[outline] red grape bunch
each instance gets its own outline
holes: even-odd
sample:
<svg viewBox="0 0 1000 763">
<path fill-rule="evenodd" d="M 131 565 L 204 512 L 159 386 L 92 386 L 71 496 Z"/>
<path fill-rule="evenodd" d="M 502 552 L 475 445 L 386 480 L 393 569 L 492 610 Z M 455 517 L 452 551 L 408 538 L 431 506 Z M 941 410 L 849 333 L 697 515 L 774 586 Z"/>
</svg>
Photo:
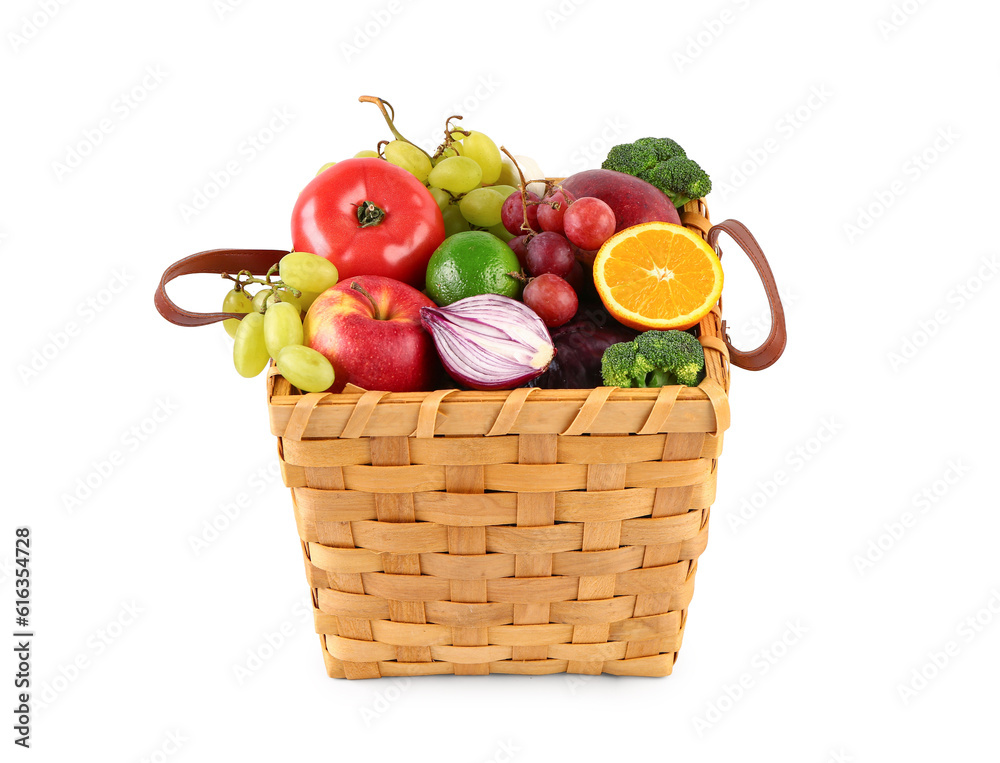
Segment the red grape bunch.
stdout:
<svg viewBox="0 0 1000 763">
<path fill-rule="evenodd" d="M 573 198 L 557 186 L 549 185 L 543 199 L 533 192 L 512 193 L 505 201 L 502 208 L 502 222 L 507 231 L 516 236 L 507 243 L 516 254 L 529 279 L 523 291 L 523 301 L 551 328 L 566 324 L 575 314 L 579 305 L 579 297 L 587 276 L 580 257 L 599 249 L 616 231 L 616 218 L 610 206 L 602 200 L 592 197 Z"/>
</svg>

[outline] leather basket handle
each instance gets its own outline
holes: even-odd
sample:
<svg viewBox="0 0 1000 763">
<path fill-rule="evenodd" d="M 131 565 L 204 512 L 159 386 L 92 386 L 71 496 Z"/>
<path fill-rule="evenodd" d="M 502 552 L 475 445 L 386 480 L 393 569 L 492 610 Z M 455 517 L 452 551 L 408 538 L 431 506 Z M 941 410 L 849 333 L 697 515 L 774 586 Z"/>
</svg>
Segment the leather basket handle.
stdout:
<svg viewBox="0 0 1000 763">
<path fill-rule="evenodd" d="M 776 283 L 769 265 L 758 243 L 750 231 L 740 222 L 730 219 L 715 225 L 708 231 L 707 242 L 722 256 L 717 243 L 720 233 L 725 232 L 743 249 L 755 267 L 762 281 L 770 307 L 771 323 L 770 333 L 760 346 L 750 351 L 742 351 L 735 348 L 730 342 L 725 321 L 721 322 L 725 342 L 730 352 L 730 362 L 738 367 L 749 370 L 761 370 L 770 366 L 782 355 L 786 345 L 786 330 L 784 313 Z"/>
<path fill-rule="evenodd" d="M 242 319 L 243 314 L 218 312 L 212 313 L 198 313 L 185 310 L 179 307 L 167 296 L 165 288 L 167 283 L 179 276 L 198 273 L 233 274 L 246 270 L 256 275 L 263 275 L 288 252 L 283 250 L 262 250 L 216 249 L 201 252 L 187 257 L 173 264 L 164 272 L 154 297 L 155 305 L 160 314 L 169 322 L 183 326 L 200 326 L 218 322 L 230 318 Z"/>
</svg>

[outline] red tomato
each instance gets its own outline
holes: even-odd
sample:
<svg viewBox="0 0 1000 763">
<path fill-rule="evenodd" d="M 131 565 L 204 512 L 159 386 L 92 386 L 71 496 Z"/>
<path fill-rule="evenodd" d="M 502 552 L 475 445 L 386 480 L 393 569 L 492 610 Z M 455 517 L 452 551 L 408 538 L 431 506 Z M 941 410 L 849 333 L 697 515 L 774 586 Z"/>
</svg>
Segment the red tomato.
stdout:
<svg viewBox="0 0 1000 763">
<path fill-rule="evenodd" d="M 445 238 L 443 218 L 437 204 L 426 188 L 410 173 L 382 159 L 368 158 L 353 158 L 338 163 L 317 175 L 301 192 L 294 208 L 292 222 L 293 250 L 317 253 L 336 265 L 341 279 L 357 275 L 379 275 L 399 280 L 423 290 L 428 260 Z"/>
</svg>

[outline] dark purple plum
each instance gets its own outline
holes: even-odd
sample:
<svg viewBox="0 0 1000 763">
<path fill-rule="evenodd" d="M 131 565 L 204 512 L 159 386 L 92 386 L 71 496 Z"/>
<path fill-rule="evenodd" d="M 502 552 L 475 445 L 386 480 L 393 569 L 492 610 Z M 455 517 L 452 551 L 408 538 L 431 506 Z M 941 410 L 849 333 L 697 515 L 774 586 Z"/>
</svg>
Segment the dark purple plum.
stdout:
<svg viewBox="0 0 1000 763">
<path fill-rule="evenodd" d="M 612 344 L 633 340 L 639 333 L 616 322 L 599 303 L 595 304 L 582 304 L 573 319 L 565 325 L 549 330 L 556 348 L 556 354 L 545 373 L 532 382 L 531 386 L 557 389 L 587 389 L 602 385 L 601 362 L 605 349 Z"/>
</svg>

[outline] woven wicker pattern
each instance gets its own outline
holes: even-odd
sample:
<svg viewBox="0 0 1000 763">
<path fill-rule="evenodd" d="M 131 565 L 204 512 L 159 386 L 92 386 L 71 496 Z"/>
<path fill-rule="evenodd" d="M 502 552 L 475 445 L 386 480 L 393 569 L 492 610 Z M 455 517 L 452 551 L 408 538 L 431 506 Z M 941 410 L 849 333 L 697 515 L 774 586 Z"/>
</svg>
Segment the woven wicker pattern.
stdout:
<svg viewBox="0 0 1000 763">
<path fill-rule="evenodd" d="M 353 390 L 338 394 L 298 394 L 273 370 L 268 383 L 271 429 L 278 438 L 283 477 L 291 492 L 328 675 L 353 678 L 436 674 L 553 673 L 668 675 L 680 647 L 699 556 L 706 546 L 709 509 L 715 494 L 717 460 L 728 423 L 728 360 L 717 308 L 700 323 L 701 341 L 706 350 L 707 378 L 698 388 L 559 390 L 520 389 L 504 392 L 389 393 Z M 684 221 L 704 234 L 710 224 L 703 203 L 690 203 Z"/>
</svg>

